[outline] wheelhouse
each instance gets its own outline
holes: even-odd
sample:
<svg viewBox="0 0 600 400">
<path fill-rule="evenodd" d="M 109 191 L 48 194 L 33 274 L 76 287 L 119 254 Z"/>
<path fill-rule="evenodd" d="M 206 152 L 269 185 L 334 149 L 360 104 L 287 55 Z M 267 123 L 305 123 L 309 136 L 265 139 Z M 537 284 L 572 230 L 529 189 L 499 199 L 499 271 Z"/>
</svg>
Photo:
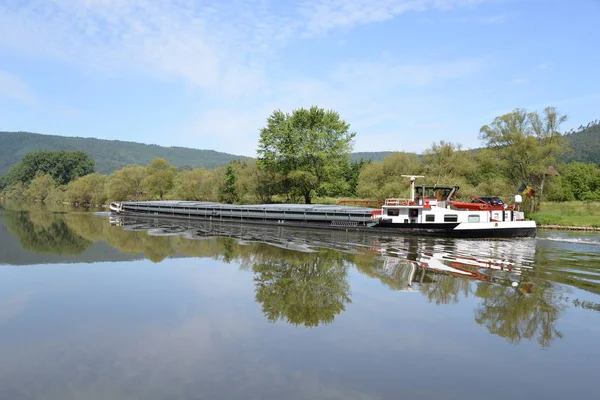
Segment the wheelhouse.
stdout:
<svg viewBox="0 0 600 400">
<path fill-rule="evenodd" d="M 439 185 L 429 186 L 423 185 L 415 188 L 415 199 L 420 206 L 426 203 L 423 200 L 423 199 L 430 204 L 436 204 L 443 201 L 452 201 L 454 198 L 460 186 Z"/>
</svg>

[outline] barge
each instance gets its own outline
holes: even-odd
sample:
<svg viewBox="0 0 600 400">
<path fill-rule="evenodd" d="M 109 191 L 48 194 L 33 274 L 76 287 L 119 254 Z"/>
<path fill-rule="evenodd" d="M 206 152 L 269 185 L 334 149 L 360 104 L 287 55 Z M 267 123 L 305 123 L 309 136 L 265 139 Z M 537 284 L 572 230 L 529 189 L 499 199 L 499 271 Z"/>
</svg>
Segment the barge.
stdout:
<svg viewBox="0 0 600 400">
<path fill-rule="evenodd" d="M 415 187 L 415 179 L 419 176 L 408 176 L 411 180 L 411 199 L 390 198 L 386 200 L 382 207 L 377 209 L 371 208 L 331 205 L 281 204 L 243 205 L 235 205 L 210 202 L 178 201 L 148 201 L 114 202 L 110 204 L 110 210 L 115 214 L 184 219 L 195 219 L 212 221 L 345 230 L 350 231 L 369 231 L 379 233 L 447 237 L 477 238 L 518 237 L 534 237 L 536 233 L 536 225 L 534 221 L 526 221 L 523 213 L 518 208 L 521 200 L 520 196 L 515 195 L 515 203 L 511 207 L 492 205 L 479 199 L 475 203 L 457 202 L 454 198 L 459 186 L 446 186 L 440 185 Z"/>
</svg>

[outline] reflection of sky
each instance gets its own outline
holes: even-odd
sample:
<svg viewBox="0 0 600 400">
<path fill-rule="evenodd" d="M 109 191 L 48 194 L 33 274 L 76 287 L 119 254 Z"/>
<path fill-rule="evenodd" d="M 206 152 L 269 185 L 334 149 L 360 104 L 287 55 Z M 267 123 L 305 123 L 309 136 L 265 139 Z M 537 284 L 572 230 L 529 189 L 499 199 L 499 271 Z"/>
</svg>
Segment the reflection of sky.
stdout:
<svg viewBox="0 0 600 400">
<path fill-rule="evenodd" d="M 479 301 L 472 295 L 455 304 L 438 306 L 419 293 L 396 292 L 352 268 L 349 274 L 352 301 L 332 324 L 309 329 L 280 322 L 269 323 L 254 299 L 253 273 L 212 259 L 189 259 L 168 259 L 159 264 L 143 261 L 94 264 L 48 265 L 24 268 L 0 267 L 0 315 L 10 315 L 0 322 L 0 398 L 112 399 L 145 398 L 310 399 L 433 398 L 546 398 L 589 397 L 595 387 L 595 361 L 600 355 L 600 346 L 589 346 L 597 332 L 597 314 L 582 310 L 579 316 L 558 321 L 565 337 L 542 351 L 534 340 L 512 345 L 474 322 L 473 312 Z"/>
</svg>

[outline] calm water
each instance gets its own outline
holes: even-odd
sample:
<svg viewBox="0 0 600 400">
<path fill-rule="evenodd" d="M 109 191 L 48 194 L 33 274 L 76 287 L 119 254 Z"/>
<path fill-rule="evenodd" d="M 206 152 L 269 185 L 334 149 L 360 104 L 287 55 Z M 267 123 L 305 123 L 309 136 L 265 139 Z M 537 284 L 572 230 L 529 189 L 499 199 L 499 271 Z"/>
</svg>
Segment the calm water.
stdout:
<svg viewBox="0 0 600 400">
<path fill-rule="evenodd" d="M 429 399 L 534 399 L 598 398 L 598 366 L 600 362 L 600 235 L 558 232 L 542 233 L 535 239 L 482 241 L 411 238 L 250 226 L 111 218 L 107 214 L 30 206 L 26 212 L 18 205 L 0 203 L 0 399 Z"/>
</svg>

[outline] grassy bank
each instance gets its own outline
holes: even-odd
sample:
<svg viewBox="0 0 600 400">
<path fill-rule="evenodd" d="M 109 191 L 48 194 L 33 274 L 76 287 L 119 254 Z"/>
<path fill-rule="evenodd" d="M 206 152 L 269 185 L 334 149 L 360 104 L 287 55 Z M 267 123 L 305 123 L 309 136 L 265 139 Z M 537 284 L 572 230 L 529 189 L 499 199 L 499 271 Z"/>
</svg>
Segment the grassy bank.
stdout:
<svg viewBox="0 0 600 400">
<path fill-rule="evenodd" d="M 585 227 L 600 227 L 600 202 L 588 202 L 572 201 L 570 202 L 562 202 L 558 203 L 552 202 L 546 202 L 542 203 L 540 212 L 528 215 L 528 217 L 533 218 L 539 226 L 549 225 Z"/>
</svg>

